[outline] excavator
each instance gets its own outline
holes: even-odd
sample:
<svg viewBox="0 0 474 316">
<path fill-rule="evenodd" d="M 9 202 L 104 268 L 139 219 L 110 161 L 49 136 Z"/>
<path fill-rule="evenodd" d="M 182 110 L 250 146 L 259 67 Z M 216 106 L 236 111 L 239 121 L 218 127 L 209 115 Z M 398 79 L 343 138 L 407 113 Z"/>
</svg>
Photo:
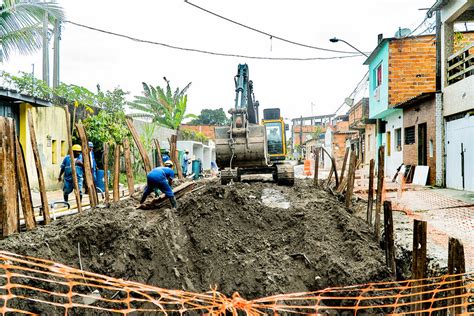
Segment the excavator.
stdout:
<svg viewBox="0 0 474 316">
<path fill-rule="evenodd" d="M 236 95 L 235 100 L 235 106 L 228 111 L 231 116 L 231 122 L 229 126 L 215 128 L 216 146 L 216 161 L 221 170 L 220 177 L 221 184 L 227 184 L 232 181 L 240 183 L 242 175 L 251 174 L 272 174 L 274 180 L 277 184 L 292 186 L 294 182 L 294 166 L 285 160 L 287 152 L 285 130 L 285 124 L 280 114 L 280 108 L 264 109 L 264 118 L 259 125 L 259 103 L 255 99 L 253 91 L 253 83 L 249 78 L 249 68 L 247 64 L 239 64 L 237 74 L 234 78 Z"/>
</svg>

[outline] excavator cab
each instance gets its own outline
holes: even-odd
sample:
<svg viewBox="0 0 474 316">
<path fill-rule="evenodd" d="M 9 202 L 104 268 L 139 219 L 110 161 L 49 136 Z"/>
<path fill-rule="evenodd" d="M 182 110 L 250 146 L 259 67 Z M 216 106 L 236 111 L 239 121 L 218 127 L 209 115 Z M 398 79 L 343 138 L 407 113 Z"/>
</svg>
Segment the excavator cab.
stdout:
<svg viewBox="0 0 474 316">
<path fill-rule="evenodd" d="M 270 158 L 270 162 L 280 161 L 285 160 L 287 154 L 286 141 L 285 124 L 282 117 L 280 115 L 280 108 L 272 108 L 263 110 L 264 118 L 262 121 L 262 125 L 264 125 L 266 129 L 267 147 L 267 152 Z"/>
</svg>

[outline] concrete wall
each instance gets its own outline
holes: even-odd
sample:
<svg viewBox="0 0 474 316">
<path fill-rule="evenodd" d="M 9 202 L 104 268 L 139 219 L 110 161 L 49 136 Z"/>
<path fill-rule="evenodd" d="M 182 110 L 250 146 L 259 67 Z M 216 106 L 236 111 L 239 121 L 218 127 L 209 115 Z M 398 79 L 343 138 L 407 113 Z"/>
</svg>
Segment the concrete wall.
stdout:
<svg viewBox="0 0 474 316">
<path fill-rule="evenodd" d="M 444 116 L 447 116 L 466 111 L 474 109 L 474 76 L 471 76 L 444 88 Z"/>
<path fill-rule="evenodd" d="M 402 131 L 402 144 L 403 142 L 403 110 L 395 109 L 383 119 L 387 121 L 386 128 L 386 133 L 383 133 L 381 139 L 382 145 L 386 146 L 385 147 L 385 174 L 389 177 L 393 177 L 397 169 L 403 161 L 403 144 L 402 146 L 402 150 L 398 150 L 395 146 L 395 130 L 401 127 Z M 388 139 L 388 132 L 390 132 L 390 154 L 389 156 Z"/>
</svg>

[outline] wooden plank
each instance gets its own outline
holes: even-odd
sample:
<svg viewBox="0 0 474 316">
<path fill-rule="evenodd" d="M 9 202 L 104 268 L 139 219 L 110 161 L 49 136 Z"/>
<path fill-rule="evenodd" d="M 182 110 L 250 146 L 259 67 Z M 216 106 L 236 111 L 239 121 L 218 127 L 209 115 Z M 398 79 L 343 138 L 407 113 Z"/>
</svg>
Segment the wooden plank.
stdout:
<svg viewBox="0 0 474 316">
<path fill-rule="evenodd" d="M 373 208 L 373 204 L 374 184 L 374 175 L 375 163 L 374 159 L 371 159 L 369 165 L 369 180 L 368 193 L 367 214 L 367 223 L 372 226 L 372 219 L 373 213 L 372 215 Z"/>
<path fill-rule="evenodd" d="M 314 175 L 313 184 L 314 186 L 318 186 L 319 168 L 319 163 L 320 147 L 316 148 L 314 155 Z"/>
<path fill-rule="evenodd" d="M 383 205 L 384 209 L 384 221 L 385 243 L 386 265 L 391 270 L 392 274 L 392 280 L 396 280 L 397 275 L 396 266 L 395 248 L 394 241 L 394 228 L 392 210 L 392 206 L 391 201 L 384 201 Z"/>
<path fill-rule="evenodd" d="M 119 201 L 120 194 L 119 189 L 119 185 L 120 165 L 120 146 L 119 144 L 115 144 L 114 153 L 114 165 L 113 186 L 113 201 L 115 202 Z"/>
<path fill-rule="evenodd" d="M 19 232 L 19 222 L 18 185 L 16 170 L 16 166 L 15 123 L 13 119 L 5 117 L 0 117 L 0 144 L 1 148 L 0 155 L 0 176 L 0 206 L 2 230 L 3 237 Z"/>
<path fill-rule="evenodd" d="M 427 276 L 426 266 L 427 262 L 427 221 L 414 220 L 413 235 L 412 262 L 412 275 L 411 279 L 417 280 L 426 278 Z M 411 298 L 412 302 L 419 302 L 423 300 L 423 295 L 417 295 L 415 294 L 421 292 L 421 288 L 417 287 L 424 284 L 423 279 L 412 283 L 413 287 L 411 292 L 414 294 Z M 422 303 L 418 303 L 411 306 L 411 311 L 416 311 L 422 309 L 423 305 Z M 423 313 L 419 313 L 416 315 L 420 315 Z"/>
<path fill-rule="evenodd" d="M 179 160 L 179 156 L 177 148 L 177 135 L 171 135 L 170 146 L 171 149 L 170 154 L 172 155 L 171 158 L 175 165 L 179 179 L 183 179 L 181 164 Z"/>
<path fill-rule="evenodd" d="M 133 123 L 132 119 L 128 118 L 127 117 L 126 122 L 128 127 L 131 133 L 135 143 L 143 160 L 145 172 L 148 174 L 151 170 L 151 165 L 149 157 L 143 145 L 140 140 L 139 136 L 133 124 Z"/>
<path fill-rule="evenodd" d="M 158 139 L 153 139 L 157 153 L 158 159 L 158 167 L 161 166 L 163 166 L 163 161 L 161 153 L 161 149 L 160 144 Z"/>
<path fill-rule="evenodd" d="M 28 118 L 29 127 L 30 135 L 30 139 L 35 163 L 37 172 L 38 182 L 41 200 L 41 204 L 42 204 L 41 208 L 44 219 L 44 224 L 50 224 L 51 220 L 48 202 L 46 192 L 45 182 L 44 179 L 41 162 L 39 153 L 34 125 L 31 110 L 28 110 L 27 114 Z"/>
<path fill-rule="evenodd" d="M 131 158 L 130 148 L 130 144 L 128 138 L 125 138 L 123 142 L 125 161 L 126 173 L 129 192 L 129 196 L 132 196 L 134 193 L 134 183 L 132 167 Z"/>
<path fill-rule="evenodd" d="M 384 185 L 384 159 L 385 155 L 384 150 L 384 146 L 380 146 L 378 152 L 378 159 L 377 182 L 376 200 L 375 219 L 375 232 L 376 240 L 380 242 L 380 221 L 381 217 L 380 216 L 382 204 Z"/>
<path fill-rule="evenodd" d="M 337 168 L 336 161 L 334 157 L 330 157 L 332 164 L 334 172 L 335 180 L 335 184 L 336 188 L 338 187 L 339 183 Z"/>
<path fill-rule="evenodd" d="M 103 146 L 104 170 L 104 177 L 105 197 L 105 201 L 106 205 L 108 205 L 110 201 L 109 188 L 109 178 L 108 174 L 109 160 L 109 147 L 107 143 L 104 143 Z"/>
<path fill-rule="evenodd" d="M 454 283 L 450 286 L 455 289 L 451 291 L 451 296 L 459 296 L 451 300 L 451 305 L 458 305 L 465 304 L 465 297 L 459 297 L 465 294 L 465 289 L 461 287 L 463 286 L 462 276 L 458 274 L 463 274 L 466 272 L 465 265 L 465 260 L 464 247 L 462 243 L 459 239 L 449 237 L 448 256 L 448 274 L 453 275 L 457 275 L 450 279 L 450 281 L 457 280 L 459 281 Z M 466 312 L 464 306 L 458 306 L 451 309 L 451 315 L 460 315 Z"/>
<path fill-rule="evenodd" d="M 351 151 L 350 158 L 349 168 L 347 176 L 347 188 L 345 196 L 345 204 L 346 208 L 350 208 L 352 205 L 352 198 L 354 187 L 355 176 L 356 168 L 356 163 L 357 163 L 356 159 L 356 155 L 354 151 Z"/>
<path fill-rule="evenodd" d="M 343 164 L 340 176 L 340 184 L 341 186 L 344 180 L 345 176 L 346 175 L 344 175 L 347 163 L 347 162 L 349 155 L 349 148 L 346 148 L 345 154 L 344 157 Z M 340 191 L 340 187 L 339 188 L 338 186 L 337 191 Z"/>
<path fill-rule="evenodd" d="M 64 107 L 66 118 L 67 135 L 68 147 L 69 147 L 68 152 L 70 158 L 71 164 L 71 170 L 75 195 L 77 208 L 79 213 L 81 213 L 82 209 L 81 192 L 79 192 L 78 180 L 77 175 L 76 168 L 72 166 L 72 162 L 75 161 L 73 152 L 72 148 L 73 144 L 72 142 L 71 127 L 71 120 L 68 107 L 66 106 Z"/>
<path fill-rule="evenodd" d="M 36 220 L 34 214 L 33 204 L 32 199 L 27 171 L 23 149 L 17 137 L 15 143 L 16 147 L 17 167 L 17 172 L 19 183 L 21 205 L 26 228 L 28 230 L 34 229 L 36 226 Z"/>
<path fill-rule="evenodd" d="M 330 186 L 331 181 L 334 173 L 334 167 L 331 163 L 331 166 L 330 171 L 328 177 L 326 181 L 326 186 Z"/>
<path fill-rule="evenodd" d="M 171 205 L 168 199 L 169 198 L 166 198 L 164 194 L 161 194 L 160 196 L 144 203 L 137 208 L 145 210 L 153 209 L 157 209 L 165 207 L 171 207 Z M 187 193 L 191 192 L 194 187 L 195 187 L 196 184 L 193 180 L 192 182 L 186 182 L 172 189 L 175 195 L 175 198 L 178 199 Z"/>
<path fill-rule="evenodd" d="M 84 169 L 84 178 L 88 193 L 91 207 L 97 206 L 98 202 L 97 192 L 95 188 L 93 175 L 92 172 L 92 165 L 90 155 L 90 151 L 87 138 L 83 124 L 80 122 L 75 125 L 80 139 L 81 140 L 82 154 Z"/>
</svg>

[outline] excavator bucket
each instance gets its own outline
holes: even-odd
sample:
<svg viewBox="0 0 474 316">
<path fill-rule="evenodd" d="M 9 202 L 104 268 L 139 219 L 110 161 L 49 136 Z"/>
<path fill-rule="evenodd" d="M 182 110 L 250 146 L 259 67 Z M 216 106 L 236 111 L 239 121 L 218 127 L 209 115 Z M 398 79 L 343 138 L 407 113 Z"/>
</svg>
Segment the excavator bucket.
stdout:
<svg viewBox="0 0 474 316">
<path fill-rule="evenodd" d="M 262 125 L 254 125 L 250 124 L 247 129 L 243 128 L 240 129 L 234 128 L 231 133 L 230 127 L 215 127 L 216 147 L 216 161 L 220 169 L 229 168 L 243 168 L 266 167 L 269 163 L 267 154 L 266 127 Z"/>
</svg>

